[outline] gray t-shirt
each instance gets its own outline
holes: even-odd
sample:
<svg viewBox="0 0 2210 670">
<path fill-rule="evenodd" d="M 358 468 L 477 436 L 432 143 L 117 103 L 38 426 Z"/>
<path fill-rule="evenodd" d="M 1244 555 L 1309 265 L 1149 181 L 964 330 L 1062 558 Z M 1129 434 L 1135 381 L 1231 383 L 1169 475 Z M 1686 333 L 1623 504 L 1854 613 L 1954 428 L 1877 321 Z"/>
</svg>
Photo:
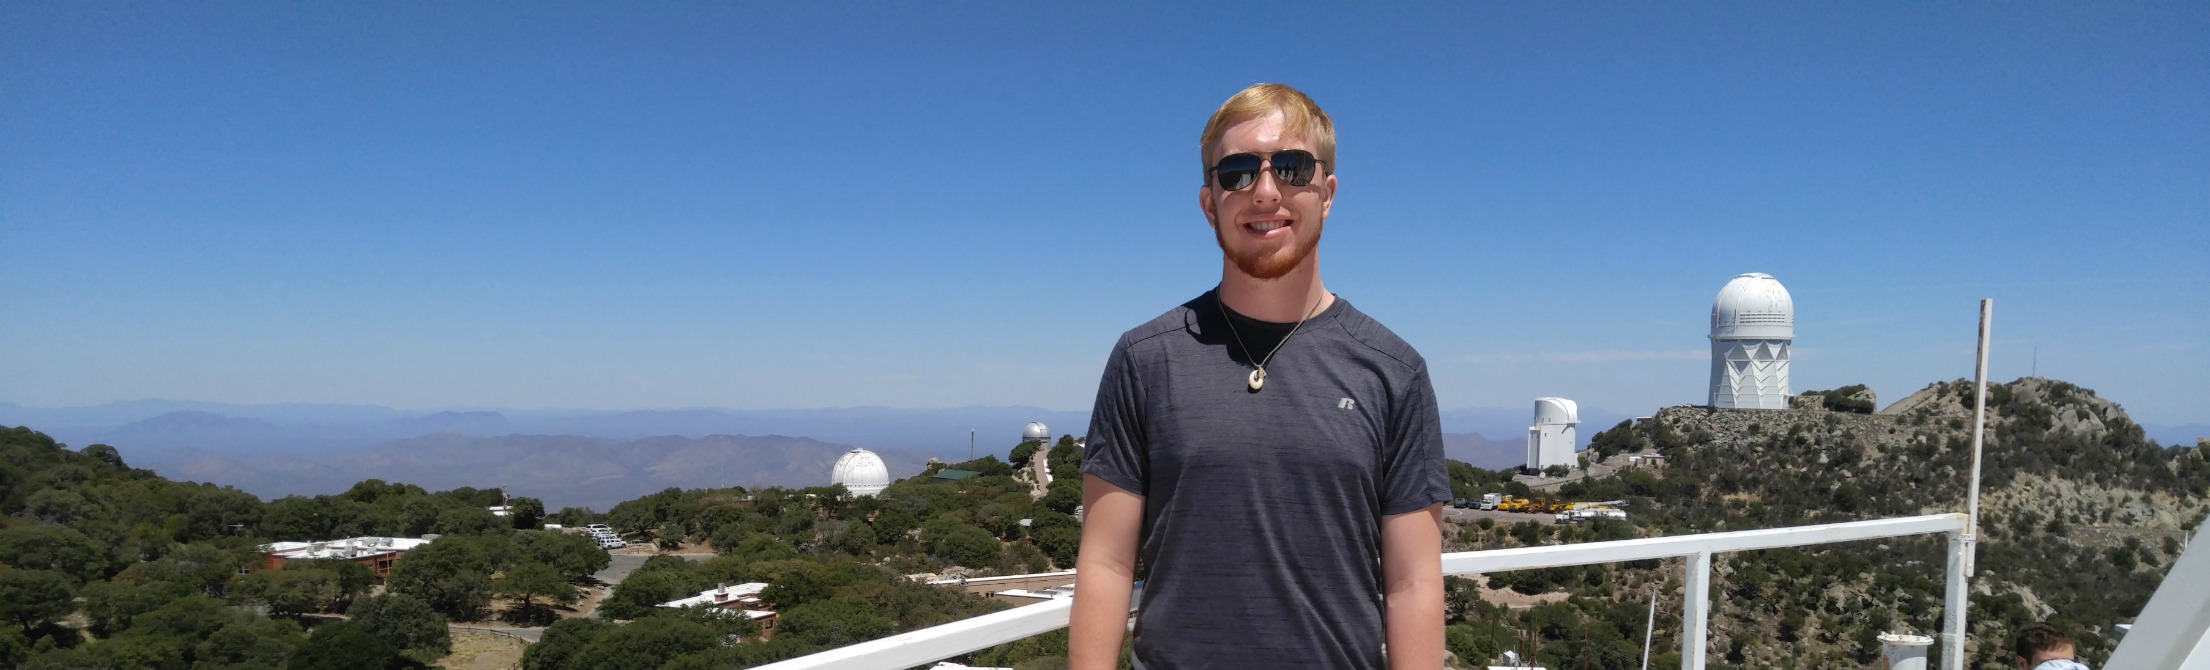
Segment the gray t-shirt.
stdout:
<svg viewBox="0 0 2210 670">
<path fill-rule="evenodd" d="M 1145 497 L 1137 578 L 1146 580 L 1132 642 L 1136 668 L 1150 670 L 1253 668 L 1382 668 L 1384 633 L 1380 555 L 1380 519 L 1450 500 L 1437 405 L 1424 361 L 1409 345 L 1342 299 L 1308 320 L 1272 357 L 1261 392 L 1246 387 L 1251 364 L 1227 326 L 1230 317 L 1252 357 L 1263 358 L 1292 327 L 1225 313 L 1211 291 L 1123 335 L 1108 359 L 1088 432 L 1082 471 Z"/>
</svg>

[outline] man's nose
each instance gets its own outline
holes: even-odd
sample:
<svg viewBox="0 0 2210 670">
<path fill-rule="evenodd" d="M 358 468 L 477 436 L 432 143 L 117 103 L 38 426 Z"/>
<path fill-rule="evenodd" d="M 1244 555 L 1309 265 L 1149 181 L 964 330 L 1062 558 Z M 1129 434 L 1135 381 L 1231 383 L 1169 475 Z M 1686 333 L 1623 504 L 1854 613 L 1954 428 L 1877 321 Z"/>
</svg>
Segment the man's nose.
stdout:
<svg viewBox="0 0 2210 670">
<path fill-rule="evenodd" d="M 1280 197 L 1280 190 L 1282 186 L 1272 169 L 1261 169 L 1250 189 L 1252 199 L 1255 203 L 1277 201 Z"/>
</svg>

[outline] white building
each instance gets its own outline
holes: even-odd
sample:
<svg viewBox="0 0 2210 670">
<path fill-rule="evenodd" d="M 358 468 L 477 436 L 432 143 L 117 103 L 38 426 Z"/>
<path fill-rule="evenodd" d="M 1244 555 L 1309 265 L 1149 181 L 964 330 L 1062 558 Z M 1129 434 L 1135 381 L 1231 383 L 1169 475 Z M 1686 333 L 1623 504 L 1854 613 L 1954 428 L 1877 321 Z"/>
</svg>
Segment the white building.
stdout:
<svg viewBox="0 0 2210 670">
<path fill-rule="evenodd" d="M 1535 399 L 1534 423 L 1528 428 L 1526 469 L 1539 470 L 1554 465 L 1576 466 L 1577 462 L 1575 452 L 1577 441 L 1577 402 L 1563 398 L 1548 397 Z"/>
<path fill-rule="evenodd" d="M 879 456 L 868 450 L 855 448 L 842 456 L 833 466 L 831 485 L 841 484 L 855 496 L 873 497 L 887 487 L 890 482 L 886 465 Z"/>
<path fill-rule="evenodd" d="M 1711 317 L 1711 363 L 1709 405 L 1715 408 L 1788 409 L 1790 393 L 1789 364 L 1795 314 L 1790 294 L 1774 277 L 1761 273 L 1745 273 L 1734 278 L 1723 287 L 1715 301 Z"/>
<path fill-rule="evenodd" d="M 1041 422 L 1029 422 L 1024 428 L 1022 436 L 1023 441 L 1035 440 L 1045 442 L 1048 447 L 1051 437 L 1050 430 L 1047 425 Z"/>
<path fill-rule="evenodd" d="M 768 583 L 753 582 L 735 585 L 722 584 L 713 589 L 703 591 L 694 596 L 662 603 L 657 606 L 677 609 L 694 606 L 710 606 L 723 609 L 744 609 L 765 608 L 758 595 L 768 587 Z"/>
</svg>

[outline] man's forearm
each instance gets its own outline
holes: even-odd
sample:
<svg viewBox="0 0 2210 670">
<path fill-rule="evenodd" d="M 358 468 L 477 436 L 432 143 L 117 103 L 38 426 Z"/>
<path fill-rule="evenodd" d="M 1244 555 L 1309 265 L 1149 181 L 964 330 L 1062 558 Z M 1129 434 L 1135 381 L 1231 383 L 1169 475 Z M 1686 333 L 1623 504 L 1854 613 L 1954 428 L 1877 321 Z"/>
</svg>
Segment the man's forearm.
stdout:
<svg viewBox="0 0 2210 670">
<path fill-rule="evenodd" d="M 1441 570 L 1441 504 L 1436 504 L 1419 511 L 1387 517 L 1383 520 L 1383 544 L 1382 559 L 1387 657 L 1391 670 L 1438 670 L 1442 663 L 1443 649 L 1444 591 Z"/>
<path fill-rule="evenodd" d="M 1069 624 L 1069 670 L 1112 670 L 1117 667 L 1130 609 L 1132 576 L 1078 559 L 1076 591 Z"/>
<path fill-rule="evenodd" d="M 1444 640 L 1443 631 L 1443 586 L 1439 578 L 1432 580 L 1416 578 L 1402 590 L 1393 590 L 1385 596 L 1387 657 L 1391 670 L 1436 670 L 1442 666 Z"/>
</svg>

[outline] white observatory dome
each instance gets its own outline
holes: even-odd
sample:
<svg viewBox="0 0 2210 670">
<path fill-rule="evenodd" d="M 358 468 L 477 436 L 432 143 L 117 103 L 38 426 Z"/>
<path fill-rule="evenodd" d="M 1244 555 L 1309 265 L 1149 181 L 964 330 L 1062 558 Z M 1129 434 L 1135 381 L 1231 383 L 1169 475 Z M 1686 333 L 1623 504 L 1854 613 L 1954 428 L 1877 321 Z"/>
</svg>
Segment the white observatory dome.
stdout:
<svg viewBox="0 0 2210 670">
<path fill-rule="evenodd" d="M 1569 425 L 1578 423 L 1576 402 L 1569 399 L 1553 397 L 1535 399 L 1535 425 Z"/>
<path fill-rule="evenodd" d="M 886 464 L 880 457 L 871 451 L 855 448 L 841 457 L 833 467 L 831 484 L 842 484 L 854 495 L 871 497 L 883 490 L 890 483 Z"/>
<path fill-rule="evenodd" d="M 1032 440 L 1049 441 L 1051 436 L 1049 428 L 1043 422 L 1031 422 L 1025 425 L 1023 432 L 1023 441 Z"/>
<path fill-rule="evenodd" d="M 1788 339 L 1793 337 L 1794 313 L 1792 298 L 1785 288 L 1772 276 L 1761 273 L 1745 273 L 1736 277 L 1726 284 L 1717 295 L 1711 314 L 1711 338 L 1775 338 Z"/>
</svg>

